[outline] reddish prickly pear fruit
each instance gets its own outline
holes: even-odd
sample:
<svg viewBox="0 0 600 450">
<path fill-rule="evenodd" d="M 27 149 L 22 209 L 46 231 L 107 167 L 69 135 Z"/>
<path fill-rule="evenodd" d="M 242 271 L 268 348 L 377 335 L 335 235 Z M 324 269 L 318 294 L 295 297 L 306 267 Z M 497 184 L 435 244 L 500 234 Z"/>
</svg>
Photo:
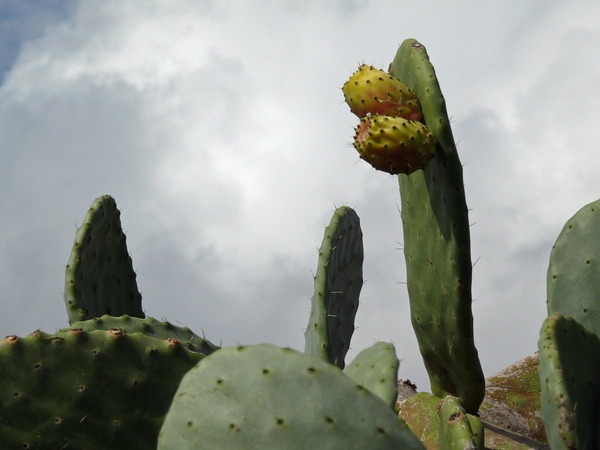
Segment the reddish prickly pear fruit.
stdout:
<svg viewBox="0 0 600 450">
<path fill-rule="evenodd" d="M 354 146 L 359 153 L 360 157 L 372 165 L 375 169 L 394 174 L 403 173 L 407 175 L 419 169 L 423 169 L 434 156 L 436 149 L 436 139 L 425 125 L 419 122 L 404 119 L 399 117 L 379 116 L 365 116 L 356 129 L 354 140 Z"/>
<path fill-rule="evenodd" d="M 360 118 L 364 118 L 367 114 L 376 115 L 384 115 L 419 121 L 422 119 L 420 103 L 415 94 L 399 80 L 384 71 L 375 68 L 367 65 L 361 65 L 345 84 L 342 89 L 346 101 L 352 112 Z"/>
</svg>

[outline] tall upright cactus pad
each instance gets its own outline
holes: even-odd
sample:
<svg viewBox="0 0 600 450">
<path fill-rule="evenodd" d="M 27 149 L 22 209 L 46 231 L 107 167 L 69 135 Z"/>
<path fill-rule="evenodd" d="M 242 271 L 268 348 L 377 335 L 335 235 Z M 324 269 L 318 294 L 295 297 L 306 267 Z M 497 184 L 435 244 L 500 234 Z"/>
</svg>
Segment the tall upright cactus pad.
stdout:
<svg viewBox="0 0 600 450">
<path fill-rule="evenodd" d="M 585 327 L 600 336 L 600 199 L 583 207 L 565 224 L 551 252 L 549 267 L 547 274 L 547 306 L 549 315 L 555 312 L 559 312 L 563 315 L 573 317 Z"/>
<path fill-rule="evenodd" d="M 457 396 L 465 410 L 475 415 L 484 396 L 485 381 L 474 342 L 471 287 L 472 271 L 468 214 L 463 183 L 462 168 L 456 149 L 443 97 L 433 67 L 430 62 L 425 47 L 412 38 L 402 42 L 391 67 L 391 73 L 415 92 L 420 101 L 425 123 L 438 142 L 438 151 L 426 168 L 407 175 L 399 175 L 404 236 L 404 250 L 407 268 L 407 279 L 412 321 L 434 394 L 441 398 L 451 395 Z"/>
<path fill-rule="evenodd" d="M 343 369 L 345 364 L 345 356 L 349 348 L 354 329 L 354 322 L 359 303 L 359 297 L 363 282 L 362 273 L 362 266 L 364 255 L 359 217 L 354 210 L 348 207 L 341 207 L 336 209 L 329 225 L 325 230 L 324 237 L 319 252 L 318 265 L 314 282 L 315 286 L 308 326 L 305 332 L 305 352 L 312 354 Z"/>
<path fill-rule="evenodd" d="M 125 235 L 121 227 L 120 213 L 113 198 L 106 195 L 95 200 L 88 212 L 81 227 L 77 230 L 73 247 L 65 272 L 65 287 L 64 298 L 69 318 L 69 323 L 99 317 L 106 314 L 114 316 L 126 315 L 144 318 L 141 303 L 141 295 L 137 287 L 136 277 L 127 248 Z"/>
<path fill-rule="evenodd" d="M 118 329 L 87 331 L 80 328 L 72 328 L 55 334 L 48 334 L 37 331 L 26 337 L 8 336 L 0 341 L 0 447 L 8 449 L 142 449 L 155 448 L 159 431 L 174 394 L 182 378 L 205 355 L 188 351 L 183 344 L 175 339 L 160 340 L 137 333 L 130 334 Z"/>
<path fill-rule="evenodd" d="M 158 450 L 213 449 L 245 450 L 262 449 L 292 450 L 299 449 L 359 449 L 382 450 L 405 449 L 424 450 L 423 446 L 410 430 L 381 399 L 355 382 L 336 367 L 313 356 L 287 348 L 281 348 L 267 344 L 222 349 L 207 357 L 183 378 L 159 435 Z"/>
<path fill-rule="evenodd" d="M 541 385 L 541 401 L 542 415 L 549 444 L 552 450 L 569 449 L 590 450 L 600 448 L 600 370 L 600 340 L 596 334 L 583 326 L 576 320 L 570 317 L 566 317 L 557 312 L 549 316 L 544 322 L 541 330 L 539 342 L 539 373 Z"/>
</svg>

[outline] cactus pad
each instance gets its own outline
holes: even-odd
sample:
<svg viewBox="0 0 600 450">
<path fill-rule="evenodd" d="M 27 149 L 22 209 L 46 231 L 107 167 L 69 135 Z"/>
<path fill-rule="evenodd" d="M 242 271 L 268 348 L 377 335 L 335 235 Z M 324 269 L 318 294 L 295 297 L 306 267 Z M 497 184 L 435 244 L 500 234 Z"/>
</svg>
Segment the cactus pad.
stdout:
<svg viewBox="0 0 600 450">
<path fill-rule="evenodd" d="M 130 334 L 135 333 L 140 333 L 153 338 L 163 340 L 172 339 L 176 339 L 190 351 L 203 354 L 208 355 L 221 348 L 194 333 L 187 327 L 180 327 L 167 322 L 160 321 L 151 317 L 141 318 L 131 317 L 126 315 L 119 317 L 115 317 L 106 315 L 101 317 L 83 321 L 74 322 L 70 328 L 76 328 L 80 328 L 86 331 L 118 329 Z M 69 328 L 60 330 L 60 332 L 67 332 Z"/>
<path fill-rule="evenodd" d="M 155 448 L 159 430 L 180 380 L 204 356 L 189 351 L 176 339 L 159 340 L 137 333 L 129 334 L 119 330 L 98 330 L 89 332 L 79 328 L 73 328 L 54 334 L 37 331 L 26 337 L 8 336 L 0 342 L 0 434 L 3 448 L 36 449 L 83 448 L 140 449 Z"/>
<path fill-rule="evenodd" d="M 600 199 L 583 207 L 565 224 L 551 252 L 550 261 L 547 277 L 547 290 L 548 294 L 547 305 L 549 315 L 555 312 L 559 312 L 563 315 L 573 317 L 585 327 L 600 336 Z"/>
<path fill-rule="evenodd" d="M 359 303 L 359 297 L 363 282 L 362 275 L 362 266 L 364 255 L 359 217 L 353 209 L 346 207 L 336 209 L 329 225 L 325 230 L 324 237 L 319 252 L 318 266 L 314 282 L 315 287 L 308 326 L 305 332 L 305 352 L 310 353 L 341 368 L 345 366 L 345 356 L 349 348 L 354 329 L 354 322 Z"/>
<path fill-rule="evenodd" d="M 451 395 L 457 396 L 467 413 L 476 414 L 484 396 L 485 381 L 474 342 L 471 289 L 472 271 L 468 214 L 463 183 L 462 166 L 457 153 L 443 97 L 433 68 L 424 47 L 412 38 L 402 42 L 392 65 L 392 75 L 400 79 L 416 93 L 421 103 L 424 121 L 437 140 L 438 150 L 435 157 L 424 170 L 407 175 L 399 175 L 404 236 L 404 251 L 407 269 L 407 281 L 411 310 L 411 319 L 430 380 L 433 393 L 441 398 Z"/>
<path fill-rule="evenodd" d="M 65 289 L 64 298 L 69 318 L 69 323 L 101 316 L 107 314 L 115 316 L 127 315 L 144 318 L 141 303 L 141 296 L 137 287 L 136 277 L 126 245 L 126 238 L 121 227 L 119 211 L 113 198 L 106 195 L 95 200 L 88 212 L 81 227 L 77 230 L 71 255 L 65 271 Z"/>
<path fill-rule="evenodd" d="M 563 316 L 559 313 L 554 313 L 545 320 L 541 330 L 539 342 L 539 372 L 541 387 L 541 409 L 549 445 L 554 450 L 565 449 L 575 449 L 590 450 L 600 448 L 599 420 L 600 404 L 600 373 L 598 369 L 600 362 L 600 340 L 596 334 L 588 330 L 573 318 Z"/>
<path fill-rule="evenodd" d="M 397 383 L 399 363 L 393 344 L 382 342 L 377 342 L 370 347 L 360 352 L 350 364 L 344 368 L 344 373 L 354 380 L 358 384 L 365 387 L 378 396 L 393 409 L 395 405 L 398 394 L 397 389 Z"/>
<path fill-rule="evenodd" d="M 408 428 L 381 399 L 357 384 L 336 367 L 310 355 L 268 344 L 223 349 L 207 357 L 184 377 L 160 432 L 158 450 L 213 449 L 247 450 L 268 448 L 281 450 L 310 449 L 423 449 L 421 444 Z"/>
</svg>

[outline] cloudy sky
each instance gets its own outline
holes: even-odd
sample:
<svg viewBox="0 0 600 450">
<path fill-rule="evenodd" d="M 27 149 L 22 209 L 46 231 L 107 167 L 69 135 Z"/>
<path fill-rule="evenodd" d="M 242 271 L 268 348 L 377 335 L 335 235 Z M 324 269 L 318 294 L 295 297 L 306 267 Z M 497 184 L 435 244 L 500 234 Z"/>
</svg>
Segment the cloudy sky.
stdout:
<svg viewBox="0 0 600 450">
<path fill-rule="evenodd" d="M 445 95 L 464 169 L 472 235 L 475 338 L 486 376 L 536 351 L 540 325 L 545 315 L 545 277 L 550 249 L 565 221 L 584 205 L 600 197 L 600 126 L 600 3 L 577 1 L 397 1 L 338 0 L 222 1 L 198 0 L 150 1 L 0 0 L 0 335 L 26 335 L 38 328 L 50 332 L 68 325 L 62 297 L 64 273 L 76 229 L 95 197 L 110 193 L 118 202 L 147 315 L 184 324 L 222 345 L 269 342 L 302 350 L 318 247 L 335 206 L 353 206 L 361 218 L 365 247 L 364 284 L 350 358 L 379 339 L 393 342 L 401 359 L 400 377 L 412 379 L 425 391 L 429 386 L 410 323 L 404 263 L 397 179 L 368 167 L 350 145 L 356 120 L 344 103 L 340 88 L 360 62 L 386 68 L 404 38 L 416 38 L 427 47 Z"/>
</svg>

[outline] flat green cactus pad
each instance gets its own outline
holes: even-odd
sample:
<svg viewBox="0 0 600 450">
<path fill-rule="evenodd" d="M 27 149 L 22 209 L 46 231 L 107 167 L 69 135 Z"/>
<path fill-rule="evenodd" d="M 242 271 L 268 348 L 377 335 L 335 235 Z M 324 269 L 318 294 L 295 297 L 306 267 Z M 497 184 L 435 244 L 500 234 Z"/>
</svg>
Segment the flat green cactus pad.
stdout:
<svg viewBox="0 0 600 450">
<path fill-rule="evenodd" d="M 145 335 L 156 339 L 165 340 L 171 338 L 177 340 L 190 351 L 208 355 L 221 348 L 202 337 L 201 337 L 192 332 L 188 327 L 183 327 L 177 326 L 169 322 L 160 321 L 152 317 L 138 318 L 125 315 L 118 317 L 106 315 L 88 320 L 74 322 L 71 327 L 60 330 L 60 332 L 65 332 L 73 328 L 80 328 L 86 331 L 118 329 L 130 334 L 135 333 L 141 333 Z"/>
<path fill-rule="evenodd" d="M 539 373 L 541 385 L 541 401 L 542 415 L 549 444 L 553 450 L 566 449 L 577 449 L 590 450 L 600 448 L 599 420 L 600 402 L 600 340 L 596 334 L 588 330 L 575 319 L 555 313 L 545 320 L 541 330 L 539 342 Z"/>
<path fill-rule="evenodd" d="M 393 409 L 395 405 L 397 397 L 397 382 L 399 363 L 393 344 L 382 342 L 378 342 L 369 347 L 361 351 L 349 365 L 344 368 L 343 372 L 351 378 L 358 384 L 363 386 L 378 396 Z"/>
<path fill-rule="evenodd" d="M 547 298 L 548 315 L 558 311 L 563 315 L 573 317 L 586 328 L 600 335 L 600 199 L 581 208 L 564 226 L 552 250 L 547 277 L 548 300 Z"/>
<path fill-rule="evenodd" d="M 159 436 L 159 450 L 212 449 L 218 450 L 289 449 L 325 450 L 352 449 L 388 450 L 399 449 L 423 449 L 421 444 L 408 428 L 382 400 L 344 374 L 340 369 L 311 355 L 267 344 L 222 349 L 207 357 L 183 378 Z"/>
<path fill-rule="evenodd" d="M 9 336 L 0 341 L 0 447 L 8 449 L 142 449 L 155 448 L 159 430 L 175 392 L 183 375 L 205 356 L 189 351 L 176 339 L 159 340 L 139 333 L 128 334 L 121 330 L 104 330 L 86 331 L 80 328 L 73 328 L 53 334 L 37 331 L 26 337 Z"/>
</svg>

